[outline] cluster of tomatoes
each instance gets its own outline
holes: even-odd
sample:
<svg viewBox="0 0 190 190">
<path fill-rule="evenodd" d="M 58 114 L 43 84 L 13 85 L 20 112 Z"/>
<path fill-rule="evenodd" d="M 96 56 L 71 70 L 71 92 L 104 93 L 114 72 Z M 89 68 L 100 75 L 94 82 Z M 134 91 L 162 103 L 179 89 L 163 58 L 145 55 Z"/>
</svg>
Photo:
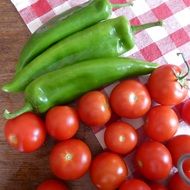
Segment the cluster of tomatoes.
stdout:
<svg viewBox="0 0 190 190">
<path fill-rule="evenodd" d="M 108 99 L 102 91 L 91 91 L 84 95 L 78 100 L 75 108 L 68 106 L 58 106 L 54 107 L 48 111 L 45 117 L 45 122 L 38 116 L 32 112 L 23 114 L 14 119 L 8 120 L 5 127 L 5 135 L 9 144 L 22 152 L 31 152 L 36 150 L 44 143 L 46 136 L 46 132 L 55 139 L 59 141 L 54 147 L 51 152 L 49 161 L 52 172 L 59 178 L 63 180 L 74 180 L 80 178 L 89 170 L 91 179 L 97 188 L 103 190 L 168 190 L 189 190 L 190 186 L 183 181 L 177 173 L 170 177 L 169 183 L 165 186 L 157 181 L 168 179 L 172 166 L 177 166 L 178 159 L 185 153 L 190 153 L 190 135 L 184 135 L 174 136 L 179 126 L 179 119 L 172 107 L 181 103 L 187 96 L 188 90 L 186 86 L 186 73 L 184 76 L 179 67 L 172 65 L 164 65 L 157 68 L 150 76 L 146 85 L 134 79 L 125 80 L 120 82 L 112 91 Z M 144 143 L 139 143 L 138 134 L 134 127 L 127 123 L 120 120 L 107 124 L 104 137 L 108 150 L 101 153 L 92 159 L 91 151 L 84 141 L 74 138 L 79 126 L 80 120 L 89 127 L 99 126 L 104 126 L 110 119 L 113 112 L 119 116 L 131 119 L 143 117 L 145 121 L 143 127 L 145 133 L 148 139 Z M 134 165 L 140 175 L 136 178 L 127 179 L 129 172 L 128 167 L 122 158 L 135 150 Z M 60 190 L 67 190 L 66 186 L 55 180 L 48 180 L 39 185 L 38 190 L 47 190 L 51 189 Z M 190 125 L 190 100 L 187 100 L 181 110 L 181 117 Z M 185 160 L 183 167 L 185 174 L 190 178 L 190 160 Z M 152 101 L 158 103 L 153 106 Z"/>
</svg>

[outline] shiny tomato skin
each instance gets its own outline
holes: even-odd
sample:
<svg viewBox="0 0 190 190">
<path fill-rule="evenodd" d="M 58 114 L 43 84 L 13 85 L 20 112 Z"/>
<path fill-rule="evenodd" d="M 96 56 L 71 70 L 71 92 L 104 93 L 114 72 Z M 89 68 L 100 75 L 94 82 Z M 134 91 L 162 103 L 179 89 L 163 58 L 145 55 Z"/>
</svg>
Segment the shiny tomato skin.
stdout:
<svg viewBox="0 0 190 190">
<path fill-rule="evenodd" d="M 180 177 L 178 173 L 175 173 L 171 178 L 168 184 L 168 189 L 171 190 L 190 190 L 190 185 L 186 184 Z"/>
<path fill-rule="evenodd" d="M 123 160 L 120 156 L 114 153 L 108 152 L 104 152 L 96 156 L 92 162 L 90 170 L 90 174 L 92 182 L 93 182 L 98 189 L 103 190 L 114 190 L 118 188 L 123 181 L 124 181 L 128 174 L 128 169 Z"/>
<path fill-rule="evenodd" d="M 79 100 L 77 105 L 77 109 L 79 114 L 80 119 L 84 122 L 83 123 L 91 127 L 96 126 L 101 126 L 108 122 L 111 116 L 111 110 L 108 101 L 107 97 L 101 92 L 99 91 L 91 91 L 82 96 Z"/>
<path fill-rule="evenodd" d="M 36 150 L 42 146 L 45 140 L 46 136 L 45 124 L 44 123 L 40 117 L 31 112 L 29 112 L 21 115 L 13 119 L 8 120 L 5 125 L 4 131 L 6 139 L 11 146 L 15 148 L 19 151 L 22 152 L 32 152 Z"/>
<path fill-rule="evenodd" d="M 135 161 L 137 165 L 137 169 L 139 170 L 142 175 L 148 179 L 153 180 L 161 180 L 167 178 L 169 174 L 172 167 L 172 159 L 169 150 L 162 144 L 158 142 L 154 141 L 149 141 L 141 144 L 137 150 L 135 158 Z"/>
<path fill-rule="evenodd" d="M 126 180 L 126 181 L 122 183 L 119 189 L 120 190 L 151 190 L 151 189 L 144 181 L 137 179 L 129 179 L 131 180 Z"/>
<path fill-rule="evenodd" d="M 76 112 L 72 107 L 66 106 L 56 106 L 49 110 L 46 115 L 46 127 L 49 134 L 54 138 L 61 141 L 62 140 L 66 140 L 74 136 L 76 133 L 79 127 L 79 120 Z"/>
<path fill-rule="evenodd" d="M 184 105 L 182 106 L 181 115 L 182 119 L 188 124 L 190 125 L 190 98 L 189 100 L 185 101 Z"/>
<path fill-rule="evenodd" d="M 146 135 L 153 139 L 153 140 L 161 142 L 164 142 L 168 140 L 173 137 L 175 133 L 176 133 L 179 126 L 179 124 L 178 117 L 173 109 L 167 106 L 163 106 L 159 105 L 150 109 L 150 110 L 146 116 L 144 127 L 144 132 L 145 130 Z"/>
<path fill-rule="evenodd" d="M 37 190 L 68 190 L 68 188 L 60 182 L 57 180 L 53 180 L 54 179 L 50 180 L 47 180 L 41 183 L 37 188 Z"/>
<path fill-rule="evenodd" d="M 150 76 L 148 82 L 147 86 L 151 97 L 153 100 L 162 105 L 173 106 L 171 105 L 176 105 L 183 101 L 186 96 L 188 91 L 187 88 L 180 86 L 182 85 L 178 82 L 176 77 L 174 73 L 176 73 L 178 76 L 181 72 L 181 68 L 180 68 L 177 66 L 169 64 L 165 65 L 163 65 L 155 69 Z"/>
<path fill-rule="evenodd" d="M 148 186 L 152 187 L 151 188 L 151 190 L 169 190 L 164 186 L 163 185 L 156 183 L 154 183 Z"/>
<path fill-rule="evenodd" d="M 111 93 L 110 98 L 111 107 L 116 114 L 122 117 L 132 118 L 131 119 L 140 117 L 146 114 L 149 109 L 150 109 L 151 103 L 150 95 L 149 95 L 148 91 L 144 85 L 139 82 L 135 80 L 126 80 L 124 81 L 123 81 L 114 88 Z"/>
<path fill-rule="evenodd" d="M 130 125 L 124 122 L 120 121 L 116 121 L 107 127 L 105 131 L 104 136 L 105 143 L 110 150 L 116 153 L 122 154 L 126 154 L 130 152 L 134 149 L 136 145 L 138 140 L 138 136 L 136 130 Z"/>
<path fill-rule="evenodd" d="M 89 148 L 83 141 L 76 139 L 71 139 L 64 141 L 57 144 L 53 149 L 50 155 L 50 166 L 53 173 L 58 177 L 64 180 L 72 180 L 77 179 L 84 175 L 88 170 L 91 162 L 91 153 Z"/>
</svg>

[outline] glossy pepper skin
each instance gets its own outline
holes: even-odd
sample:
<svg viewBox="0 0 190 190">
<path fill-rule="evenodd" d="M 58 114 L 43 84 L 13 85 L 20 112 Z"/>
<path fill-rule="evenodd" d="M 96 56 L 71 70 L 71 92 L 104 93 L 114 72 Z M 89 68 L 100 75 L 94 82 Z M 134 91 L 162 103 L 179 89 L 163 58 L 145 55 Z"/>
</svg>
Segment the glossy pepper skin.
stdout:
<svg viewBox="0 0 190 190">
<path fill-rule="evenodd" d="M 19 61 L 16 67 L 16 72 L 19 72 L 20 70 L 37 56 L 53 44 L 66 37 L 72 34 L 88 27 L 92 25 L 108 18 L 112 13 L 112 8 L 120 5 L 112 5 L 108 0 L 93 0 L 71 9 L 55 17 L 48 22 L 37 30 L 30 38 L 23 48 L 20 56 Z M 127 6 L 131 3 L 119 4 L 122 6 Z"/>
<path fill-rule="evenodd" d="M 34 111 L 38 113 L 43 113 L 52 107 L 56 105 L 65 104 L 70 102 L 87 92 L 101 87 L 123 78 L 136 76 L 143 75 L 147 74 L 153 71 L 157 66 L 157 64 L 130 58 L 122 58 L 117 57 L 113 58 L 104 58 L 84 61 L 77 64 L 68 66 L 58 70 L 46 74 L 38 78 L 28 85 L 25 91 L 25 98 L 26 102 L 25 106 L 18 111 L 14 113 L 10 113 L 5 109 L 4 117 L 7 119 L 13 118 L 25 112 L 30 111 Z"/>
<path fill-rule="evenodd" d="M 133 26 L 131 27 L 129 22 L 123 15 L 114 19 L 107 20 L 99 23 L 88 28 L 84 30 L 74 34 L 62 40 L 53 46 L 37 57 L 21 71 L 17 73 L 11 82 L 3 86 L 2 90 L 6 92 L 12 92 L 23 91 L 28 84 L 36 78 L 45 73 L 55 70 L 59 69 L 69 64 L 71 64 L 89 59 L 92 59 L 104 57 L 116 57 L 133 48 L 135 43 L 134 44 L 133 32 L 157 25 L 161 24 L 160 22 L 152 23 L 147 24 L 139 26 Z"/>
</svg>

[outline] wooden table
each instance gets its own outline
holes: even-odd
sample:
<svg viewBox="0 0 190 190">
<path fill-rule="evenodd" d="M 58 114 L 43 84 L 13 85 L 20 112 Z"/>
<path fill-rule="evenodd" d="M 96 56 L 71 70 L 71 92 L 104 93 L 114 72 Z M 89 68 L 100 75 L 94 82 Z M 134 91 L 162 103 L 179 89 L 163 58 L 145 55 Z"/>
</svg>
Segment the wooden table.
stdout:
<svg viewBox="0 0 190 190">
<path fill-rule="evenodd" d="M 28 154 L 20 153 L 15 150 L 8 145 L 5 140 L 3 131 L 6 120 L 2 118 L 2 114 L 4 109 L 6 108 L 12 111 L 22 106 L 23 102 L 23 94 L 7 94 L 0 91 L 0 111 L 1 115 L 0 120 L 0 184 L 0 190 L 35 190 L 38 184 L 44 180 L 51 178 L 55 178 L 49 169 L 48 158 L 51 149 L 55 143 L 52 139 L 49 138 L 41 149 L 33 153 Z M 14 7 L 9 0 L 1 0 L 0 3 L 0 86 L 11 79 L 14 73 L 19 53 L 23 45 L 29 37 L 30 33 L 25 25 Z M 77 135 L 77 137 L 85 141 L 90 147 L 94 156 L 95 155 L 102 150 L 96 138 L 88 127 L 81 127 Z M 67 183 L 71 190 L 91 190 L 95 189 L 91 183 L 88 174 L 78 180 Z"/>
</svg>

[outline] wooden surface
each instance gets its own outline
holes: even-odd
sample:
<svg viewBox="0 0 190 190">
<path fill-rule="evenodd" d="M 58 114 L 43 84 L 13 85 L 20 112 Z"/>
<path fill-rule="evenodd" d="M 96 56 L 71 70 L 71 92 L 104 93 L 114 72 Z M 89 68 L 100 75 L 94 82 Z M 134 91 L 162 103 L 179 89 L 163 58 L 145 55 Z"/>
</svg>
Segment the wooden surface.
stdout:
<svg viewBox="0 0 190 190">
<path fill-rule="evenodd" d="M 44 180 L 54 177 L 49 169 L 48 160 L 49 153 L 55 142 L 49 138 L 41 149 L 34 153 L 26 154 L 20 153 L 13 149 L 7 144 L 5 140 L 3 131 L 4 127 L 6 121 L 2 117 L 3 110 L 6 108 L 12 111 L 22 106 L 23 100 L 23 94 L 7 94 L 0 91 L 0 111 L 1 115 L 0 120 L 0 190 L 35 190 L 38 184 Z M 14 73 L 15 67 L 18 57 L 20 51 L 23 45 L 29 37 L 30 33 L 25 25 L 14 7 L 9 0 L 0 0 L 0 86 L 11 79 Z M 94 156 L 95 155 L 102 150 L 96 138 L 88 127 L 81 127 L 77 135 L 77 137 L 84 140 L 90 147 Z M 71 190 L 91 190 L 95 189 L 91 183 L 88 174 L 78 180 L 67 183 Z"/>
</svg>

